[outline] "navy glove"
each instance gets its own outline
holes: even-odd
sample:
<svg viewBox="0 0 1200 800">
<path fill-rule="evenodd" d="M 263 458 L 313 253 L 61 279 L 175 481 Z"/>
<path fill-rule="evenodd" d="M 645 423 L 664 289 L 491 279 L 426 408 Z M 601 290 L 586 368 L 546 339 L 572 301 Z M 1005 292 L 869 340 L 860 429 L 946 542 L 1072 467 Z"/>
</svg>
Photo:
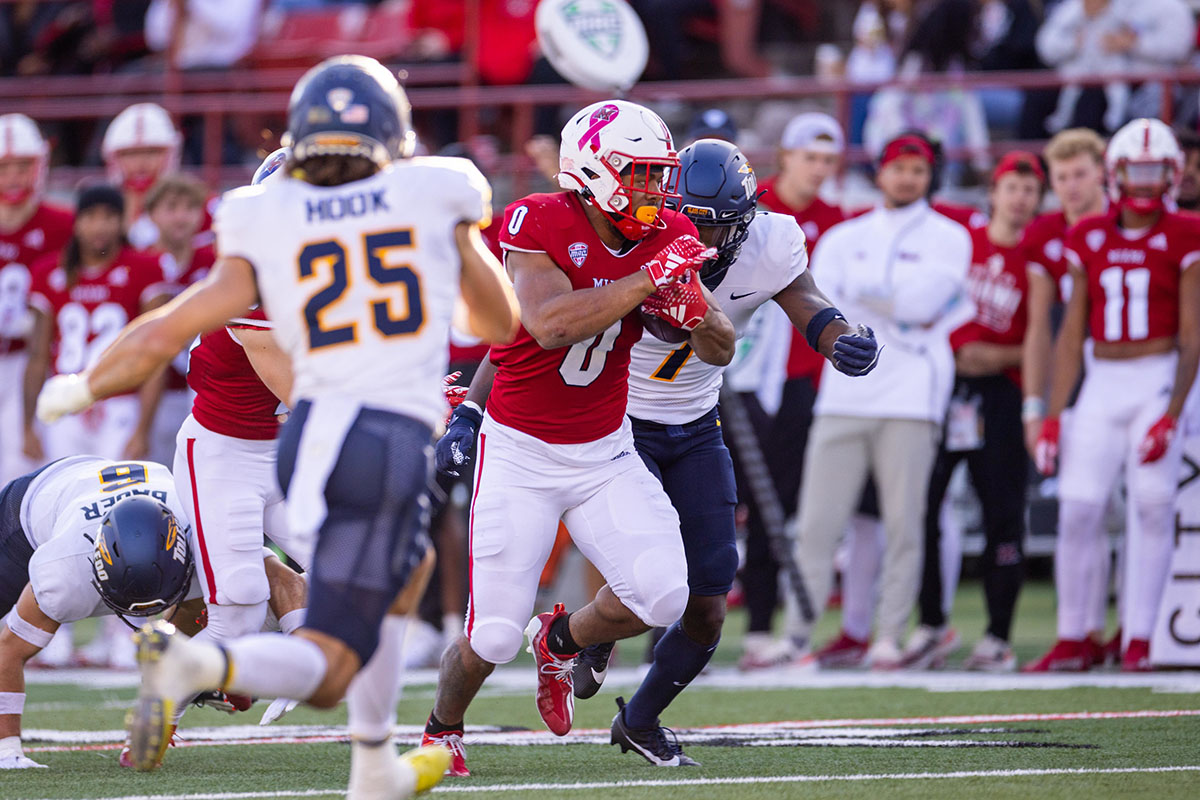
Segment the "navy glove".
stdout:
<svg viewBox="0 0 1200 800">
<path fill-rule="evenodd" d="M 850 376 L 859 376 L 867 374 L 877 365 L 880 349 L 873 332 L 868 326 L 859 324 L 856 333 L 844 334 L 838 337 L 833 346 L 833 365 L 839 371 Z"/>
<path fill-rule="evenodd" d="M 482 413 L 473 406 L 464 403 L 456 408 L 451 417 L 446 433 L 435 445 L 435 459 L 438 472 L 453 476 L 459 476 L 459 469 L 469 463 L 475 443 L 476 436 L 482 420 Z"/>
</svg>

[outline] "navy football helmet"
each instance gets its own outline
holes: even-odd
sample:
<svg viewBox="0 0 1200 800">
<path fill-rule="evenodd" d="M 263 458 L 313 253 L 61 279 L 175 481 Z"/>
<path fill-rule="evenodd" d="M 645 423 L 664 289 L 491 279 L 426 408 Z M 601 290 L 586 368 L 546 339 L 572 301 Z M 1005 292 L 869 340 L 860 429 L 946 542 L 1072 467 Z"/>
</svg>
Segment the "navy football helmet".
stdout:
<svg viewBox="0 0 1200 800">
<path fill-rule="evenodd" d="M 297 82 L 289 100 L 287 132 L 283 138 L 283 146 L 291 146 L 293 159 L 299 163 L 310 157 L 322 155 L 357 156 L 369 159 L 382 167 L 397 159 L 411 156 L 415 145 L 415 135 L 411 125 L 411 108 L 405 93 L 393 73 L 374 59 L 358 55 L 346 55 L 327 59 L 311 69 Z"/>
<path fill-rule="evenodd" d="M 680 151 L 678 198 L 667 198 L 666 205 L 688 216 L 696 225 L 703 243 L 717 248 L 717 257 L 705 263 L 700 272 L 701 279 L 710 290 L 719 285 L 730 265 L 736 260 L 749 233 L 749 226 L 756 213 L 758 192 L 755 172 L 737 146 L 729 142 L 715 139 L 701 139 Z"/>
<path fill-rule="evenodd" d="M 161 613 L 181 601 L 189 589 L 194 569 L 194 561 L 189 547 L 187 531 L 181 527 L 171 510 L 161 502 L 145 496 L 135 496 L 117 502 L 103 517 L 93 545 L 93 585 L 106 605 L 131 626 L 126 616 L 146 617 Z"/>
</svg>

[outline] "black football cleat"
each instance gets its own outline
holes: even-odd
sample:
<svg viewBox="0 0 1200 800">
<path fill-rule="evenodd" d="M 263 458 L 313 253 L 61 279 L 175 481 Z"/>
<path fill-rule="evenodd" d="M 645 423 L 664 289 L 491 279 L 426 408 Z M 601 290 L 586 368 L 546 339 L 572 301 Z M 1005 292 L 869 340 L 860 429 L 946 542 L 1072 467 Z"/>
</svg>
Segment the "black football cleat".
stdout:
<svg viewBox="0 0 1200 800">
<path fill-rule="evenodd" d="M 606 677 L 609 661 L 614 646 L 612 642 L 586 646 L 577 656 L 573 674 L 573 686 L 574 696 L 578 699 L 587 699 L 593 697 L 600 689 Z"/>
<path fill-rule="evenodd" d="M 619 745 L 622 753 L 632 750 L 640 755 L 653 765 L 665 767 L 692 766 L 701 766 L 698 762 L 684 754 L 672 730 L 661 726 L 645 729 L 634 729 L 626 726 L 624 713 L 625 705 L 623 698 L 617 697 L 617 704 L 619 710 L 612 723 L 610 744 Z"/>
</svg>

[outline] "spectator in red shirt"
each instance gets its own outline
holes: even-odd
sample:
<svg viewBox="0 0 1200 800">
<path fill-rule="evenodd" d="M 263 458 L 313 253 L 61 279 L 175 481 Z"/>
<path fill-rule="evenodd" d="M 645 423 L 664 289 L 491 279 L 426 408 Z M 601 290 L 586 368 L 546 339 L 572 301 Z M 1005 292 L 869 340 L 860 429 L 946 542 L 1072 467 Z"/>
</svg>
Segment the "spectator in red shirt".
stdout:
<svg viewBox="0 0 1200 800">
<path fill-rule="evenodd" d="M 1035 154 L 1020 151 L 1007 154 L 994 170 L 989 191 L 990 219 L 986 227 L 972 230 L 973 253 L 967 288 L 977 308 L 976 317 L 951 334 L 950 341 L 955 352 L 956 382 L 940 450 L 931 476 L 927 508 L 924 572 L 920 598 L 920 624 L 905 648 L 903 665 L 913 668 L 929 668 L 942 661 L 959 638 L 947 625 L 939 552 L 941 539 L 940 510 L 954 469 L 963 459 L 982 507 L 985 541 L 981 564 L 989 620 L 987 630 L 967 659 L 965 668 L 989 671 L 1013 671 L 1016 664 L 1009 640 L 1012 618 L 1023 575 L 1022 545 L 1028 462 L 1022 435 L 1020 371 L 1022 344 L 1027 318 L 1025 290 L 1028 284 L 1022 235 L 1039 207 L 1046 176 Z"/>
</svg>

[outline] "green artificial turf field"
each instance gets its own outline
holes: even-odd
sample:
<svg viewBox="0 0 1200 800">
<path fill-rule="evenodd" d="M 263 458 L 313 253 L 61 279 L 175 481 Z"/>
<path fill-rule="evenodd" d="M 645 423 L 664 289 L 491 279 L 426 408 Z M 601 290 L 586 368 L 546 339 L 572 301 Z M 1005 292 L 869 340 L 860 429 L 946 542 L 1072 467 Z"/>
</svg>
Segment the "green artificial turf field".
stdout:
<svg viewBox="0 0 1200 800">
<path fill-rule="evenodd" d="M 600 696 L 577 705 L 575 732 L 560 740 L 545 731 L 533 706 L 533 671 L 526 658 L 498 671 L 470 711 L 467 740 L 472 779 L 448 779 L 434 792 L 510 798 L 694 798 L 993 797 L 1098 798 L 1154 795 L 1155 800 L 1200 797 L 1200 673 L 1162 673 L 1141 677 L 1098 672 L 1085 676 L 983 676 L 958 672 L 924 673 L 810 672 L 784 669 L 744 676 L 733 668 L 744 618 L 734 613 L 714 666 L 668 710 L 666 718 L 701 768 L 657 769 L 606 744 L 616 695 L 630 695 L 639 677 L 631 663 L 641 647 L 627 645 Z M 134 774 L 116 767 L 122 716 L 135 692 L 129 675 L 43 672 L 31 677 L 25 722 L 27 754 L 50 768 L 0 774 L 0 798 L 182 798 L 335 797 L 343 794 L 349 762 L 344 708 L 327 714 L 299 708 L 272 727 L 257 727 L 265 702 L 236 717 L 205 709 L 190 711 L 182 726 L 183 744 L 169 751 L 165 766 L 154 774 Z M 1035 583 L 1024 593 L 1014 638 L 1023 660 L 1036 656 L 1052 639 L 1053 609 L 1049 586 Z M 413 673 L 398 714 L 405 744 L 414 743 L 432 701 L 432 671 Z M 979 584 L 964 584 L 954 616 L 968 648 L 983 625 Z M 822 624 L 821 634 L 831 634 L 838 623 L 834 614 Z"/>
</svg>

